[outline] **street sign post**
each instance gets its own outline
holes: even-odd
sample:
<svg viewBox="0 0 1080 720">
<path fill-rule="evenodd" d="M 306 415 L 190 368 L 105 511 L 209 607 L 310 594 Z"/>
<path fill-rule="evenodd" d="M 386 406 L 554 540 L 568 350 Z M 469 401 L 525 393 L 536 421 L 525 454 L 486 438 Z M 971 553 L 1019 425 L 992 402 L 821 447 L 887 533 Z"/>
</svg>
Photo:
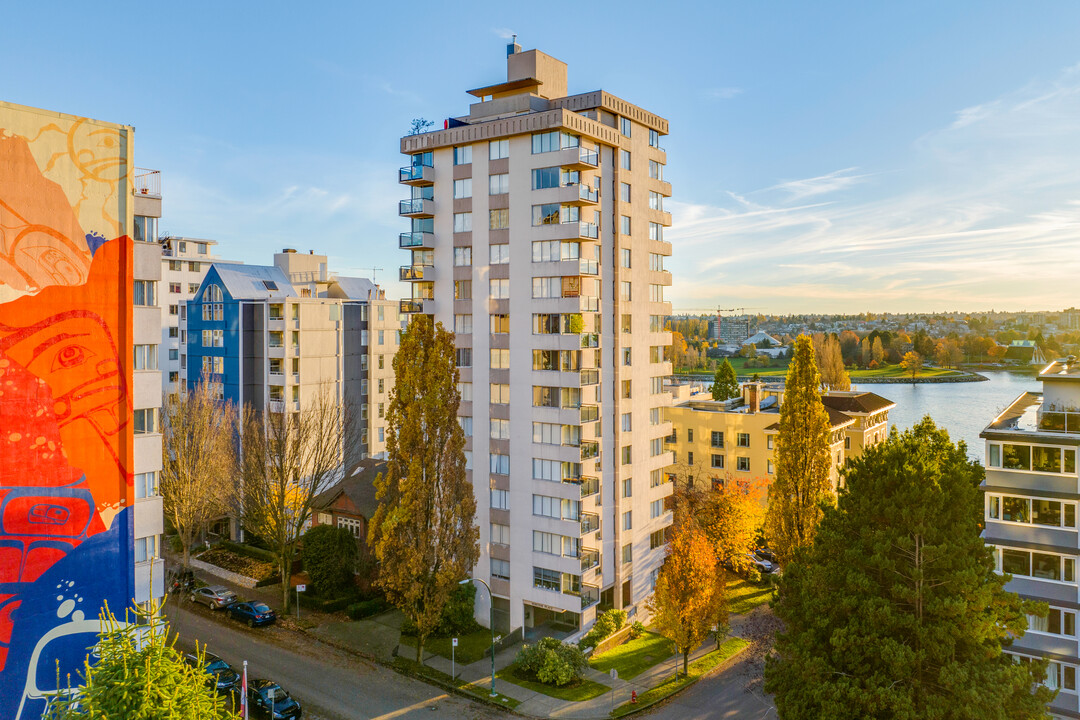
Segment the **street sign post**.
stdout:
<svg viewBox="0 0 1080 720">
<path fill-rule="evenodd" d="M 454 637 L 452 640 L 452 671 L 451 676 L 452 680 L 456 679 L 455 665 L 456 661 L 455 657 L 456 653 L 456 648 L 458 645 L 458 638 Z"/>
<path fill-rule="evenodd" d="M 297 600 L 297 618 L 299 622 L 300 616 L 300 605 L 299 594 L 302 592 L 306 592 L 306 584 L 296 584 Z"/>
<path fill-rule="evenodd" d="M 615 688 L 613 685 L 611 692 L 611 713 L 613 717 L 614 715 Z M 611 668 L 609 673 L 611 678 L 614 680 L 618 680 L 618 672 L 616 668 Z"/>
</svg>

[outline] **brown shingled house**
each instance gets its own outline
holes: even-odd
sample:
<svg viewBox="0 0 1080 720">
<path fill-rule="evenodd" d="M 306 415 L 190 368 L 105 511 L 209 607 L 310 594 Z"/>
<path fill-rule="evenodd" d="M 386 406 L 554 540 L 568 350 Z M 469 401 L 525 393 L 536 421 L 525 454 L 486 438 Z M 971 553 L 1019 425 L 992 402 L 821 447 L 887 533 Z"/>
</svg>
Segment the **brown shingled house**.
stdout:
<svg viewBox="0 0 1080 720">
<path fill-rule="evenodd" d="M 375 512 L 378 504 L 376 498 L 375 480 L 378 475 L 386 473 L 387 461 L 369 459 L 362 460 L 351 468 L 343 479 L 335 485 L 317 496 L 313 502 L 312 527 L 319 525 L 329 525 L 346 528 L 359 540 L 366 545 L 368 522 Z"/>
</svg>

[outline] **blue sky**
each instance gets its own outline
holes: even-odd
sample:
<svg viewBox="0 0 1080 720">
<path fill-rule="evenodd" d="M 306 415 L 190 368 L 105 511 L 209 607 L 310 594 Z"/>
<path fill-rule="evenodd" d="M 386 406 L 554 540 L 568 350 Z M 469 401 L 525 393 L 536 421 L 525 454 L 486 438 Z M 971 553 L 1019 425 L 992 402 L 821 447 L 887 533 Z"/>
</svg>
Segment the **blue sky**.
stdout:
<svg viewBox="0 0 1080 720">
<path fill-rule="evenodd" d="M 223 256 L 269 264 L 272 251 L 287 246 L 329 254 L 333 268 L 350 275 L 376 265 L 391 297 L 406 294 L 392 278 L 407 258 L 395 243 L 406 222 L 396 216 L 396 202 L 408 194 L 396 182 L 399 138 L 413 117 L 441 118 L 467 113 L 467 90 L 505 78 L 504 37 L 515 31 L 524 48 L 539 48 L 569 63 L 571 93 L 602 88 L 670 119 L 667 179 L 672 181 L 673 302 L 675 310 L 744 306 L 763 312 L 851 312 L 1061 308 L 1080 303 L 1080 4 L 1070 2 L 742 3 L 409 3 L 81 3 L 19 3 L 5 11 L 0 99 L 136 125 L 136 164 L 163 171 L 164 231 L 219 240 Z"/>
</svg>

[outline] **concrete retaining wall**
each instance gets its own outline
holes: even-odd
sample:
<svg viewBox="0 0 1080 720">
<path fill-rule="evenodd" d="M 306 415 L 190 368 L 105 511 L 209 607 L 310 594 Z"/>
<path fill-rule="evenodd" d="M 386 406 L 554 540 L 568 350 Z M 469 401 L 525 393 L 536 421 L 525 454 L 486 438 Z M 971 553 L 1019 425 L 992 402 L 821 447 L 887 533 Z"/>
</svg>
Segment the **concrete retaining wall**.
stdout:
<svg viewBox="0 0 1080 720">
<path fill-rule="evenodd" d="M 190 562 L 191 567 L 205 572 L 246 588 L 255 588 L 257 581 L 253 578 L 241 575 L 202 561 L 191 559 Z"/>
</svg>

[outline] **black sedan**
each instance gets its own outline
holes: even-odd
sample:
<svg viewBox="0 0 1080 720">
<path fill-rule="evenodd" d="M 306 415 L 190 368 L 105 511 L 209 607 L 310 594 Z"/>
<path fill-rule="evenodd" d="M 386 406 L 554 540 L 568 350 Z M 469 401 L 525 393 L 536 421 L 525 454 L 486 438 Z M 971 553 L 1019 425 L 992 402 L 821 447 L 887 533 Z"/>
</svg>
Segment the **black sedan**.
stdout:
<svg viewBox="0 0 1080 720">
<path fill-rule="evenodd" d="M 249 681 L 248 692 L 248 699 L 252 714 L 277 720 L 298 720 L 302 715 L 301 705 L 277 684 L 268 680 L 257 679 Z"/>
<path fill-rule="evenodd" d="M 207 674 L 214 676 L 216 689 L 221 693 L 226 693 L 237 687 L 240 679 L 239 674 L 234 670 L 223 660 L 219 657 L 210 653 L 204 653 L 202 667 Z M 193 667 L 199 667 L 200 663 L 197 655 L 188 652 L 183 659 Z"/>
<path fill-rule="evenodd" d="M 231 618 L 246 622 L 248 626 L 252 627 L 271 624 L 276 620 L 276 614 L 269 606 L 259 601 L 236 602 L 226 606 L 226 611 Z"/>
</svg>

